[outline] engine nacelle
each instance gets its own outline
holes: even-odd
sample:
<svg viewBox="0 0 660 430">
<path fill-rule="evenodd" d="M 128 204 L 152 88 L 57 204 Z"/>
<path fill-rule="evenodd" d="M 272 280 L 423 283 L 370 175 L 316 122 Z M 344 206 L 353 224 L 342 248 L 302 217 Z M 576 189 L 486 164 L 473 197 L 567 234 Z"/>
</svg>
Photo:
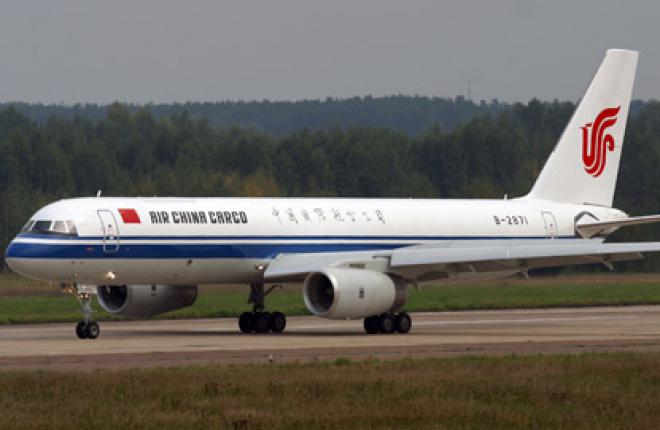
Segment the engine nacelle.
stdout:
<svg viewBox="0 0 660 430">
<path fill-rule="evenodd" d="M 110 286 L 97 286 L 97 298 L 102 308 L 110 314 L 137 317 L 145 317 L 175 310 L 192 305 L 197 299 L 197 285 L 110 285 Z"/>
<path fill-rule="evenodd" d="M 310 273 L 305 280 L 303 288 L 303 295 L 306 306 L 315 315 L 331 319 L 341 319 L 362 318 L 400 309 L 406 303 L 406 290 L 403 282 L 396 281 L 385 274 L 369 270 L 357 269 L 330 268 L 320 272 Z"/>
</svg>

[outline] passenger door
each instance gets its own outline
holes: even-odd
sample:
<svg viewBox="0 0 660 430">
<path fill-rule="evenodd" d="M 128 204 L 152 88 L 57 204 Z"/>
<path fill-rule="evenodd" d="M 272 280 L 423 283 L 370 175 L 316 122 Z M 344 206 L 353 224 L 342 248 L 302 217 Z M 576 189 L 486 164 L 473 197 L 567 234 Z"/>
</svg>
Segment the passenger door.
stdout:
<svg viewBox="0 0 660 430">
<path fill-rule="evenodd" d="M 103 237 L 103 251 L 107 254 L 117 253 L 119 249 L 119 233 L 115 217 L 110 210 L 98 210 L 98 215 L 102 225 Z"/>
<path fill-rule="evenodd" d="M 553 213 L 548 211 L 543 211 L 542 214 L 545 224 L 546 234 L 548 238 L 553 239 L 557 238 L 558 234 L 558 228 L 555 217 Z"/>
</svg>

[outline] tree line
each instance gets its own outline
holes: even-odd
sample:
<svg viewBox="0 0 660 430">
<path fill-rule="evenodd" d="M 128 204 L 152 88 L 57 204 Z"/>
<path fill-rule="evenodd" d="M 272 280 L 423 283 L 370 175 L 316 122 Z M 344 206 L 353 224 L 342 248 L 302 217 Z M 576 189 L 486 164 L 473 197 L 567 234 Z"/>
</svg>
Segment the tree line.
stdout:
<svg viewBox="0 0 660 430">
<path fill-rule="evenodd" d="M 439 121 L 412 135 L 404 129 L 339 124 L 318 129 L 310 127 L 280 135 L 252 127 L 218 126 L 185 110 L 166 115 L 154 115 L 149 106 L 137 108 L 117 103 L 107 106 L 103 117 L 95 118 L 77 114 L 70 117 L 51 116 L 43 121 L 34 120 L 14 105 L 0 109 L 0 245 L 3 249 L 33 212 L 49 202 L 62 198 L 95 195 L 99 189 L 107 196 L 294 196 L 484 198 L 523 195 L 529 190 L 575 107 L 571 102 L 543 102 L 533 100 L 525 104 L 501 105 L 493 112 L 489 108 L 452 127 L 445 126 Z M 660 213 L 660 144 L 660 102 L 638 103 L 629 121 L 614 205 L 632 214 Z M 629 240 L 660 239 L 658 226 L 643 226 L 616 233 L 618 238 Z M 652 270 L 660 267 L 660 259 L 652 258 L 629 267 Z"/>
<path fill-rule="evenodd" d="M 475 116 L 487 113 L 497 113 L 507 107 L 496 101 L 474 103 L 461 96 L 450 98 L 395 95 L 384 97 L 357 97 L 342 99 L 328 97 L 323 100 L 276 101 L 235 101 L 150 104 L 145 105 L 125 104 L 126 109 L 133 113 L 145 107 L 157 119 L 185 112 L 195 119 L 203 118 L 213 127 L 229 127 L 236 126 L 252 129 L 281 137 L 302 129 L 321 130 L 336 126 L 347 127 L 353 126 L 397 129 L 413 137 L 434 123 L 446 129 L 451 129 Z M 73 119 L 76 115 L 96 120 L 105 118 L 111 105 L 87 104 L 64 105 L 17 103 L 0 103 L 0 110 L 11 106 L 39 124 L 45 124 L 52 115 L 65 119 Z"/>
</svg>

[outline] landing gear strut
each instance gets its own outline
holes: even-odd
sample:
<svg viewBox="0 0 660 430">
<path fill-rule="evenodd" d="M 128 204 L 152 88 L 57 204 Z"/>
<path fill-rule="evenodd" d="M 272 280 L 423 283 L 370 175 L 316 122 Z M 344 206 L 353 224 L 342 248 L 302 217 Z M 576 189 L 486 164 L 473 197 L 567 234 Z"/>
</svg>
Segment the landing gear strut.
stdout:
<svg viewBox="0 0 660 430">
<path fill-rule="evenodd" d="M 92 314 L 93 310 L 91 306 L 91 300 L 94 293 L 89 287 L 82 285 L 76 285 L 74 286 L 67 287 L 67 290 L 76 297 L 80 304 L 84 315 L 84 319 L 79 321 L 76 326 L 76 335 L 81 339 L 96 339 L 100 333 L 99 324 L 92 320 Z"/>
<path fill-rule="evenodd" d="M 245 312 L 241 314 L 238 321 L 241 332 L 246 333 L 281 333 L 286 328 L 286 318 L 284 314 L 280 312 L 275 312 L 269 313 L 265 311 L 265 297 L 269 294 L 276 288 L 282 287 L 278 285 L 272 286 L 266 291 L 263 283 L 251 284 L 251 292 L 248 300 L 248 304 L 253 304 L 253 312 Z"/>
<path fill-rule="evenodd" d="M 367 334 L 373 334 L 380 333 L 385 334 L 390 334 L 395 332 L 405 334 L 409 332 L 412 327 L 412 320 L 408 313 L 402 312 L 398 314 L 384 313 L 385 314 L 371 316 L 364 319 L 364 328 Z"/>
</svg>

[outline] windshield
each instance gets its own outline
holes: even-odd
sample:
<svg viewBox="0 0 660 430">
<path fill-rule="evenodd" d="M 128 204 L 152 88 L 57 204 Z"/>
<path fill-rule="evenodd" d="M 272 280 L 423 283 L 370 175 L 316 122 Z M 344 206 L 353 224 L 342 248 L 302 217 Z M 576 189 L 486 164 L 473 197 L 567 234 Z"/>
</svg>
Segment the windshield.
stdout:
<svg viewBox="0 0 660 430">
<path fill-rule="evenodd" d="M 25 225 L 21 231 L 23 233 L 36 233 L 47 234 L 70 235 L 74 236 L 77 235 L 77 229 L 74 221 L 70 220 L 58 220 L 54 221 L 48 220 L 30 220 Z"/>
</svg>

